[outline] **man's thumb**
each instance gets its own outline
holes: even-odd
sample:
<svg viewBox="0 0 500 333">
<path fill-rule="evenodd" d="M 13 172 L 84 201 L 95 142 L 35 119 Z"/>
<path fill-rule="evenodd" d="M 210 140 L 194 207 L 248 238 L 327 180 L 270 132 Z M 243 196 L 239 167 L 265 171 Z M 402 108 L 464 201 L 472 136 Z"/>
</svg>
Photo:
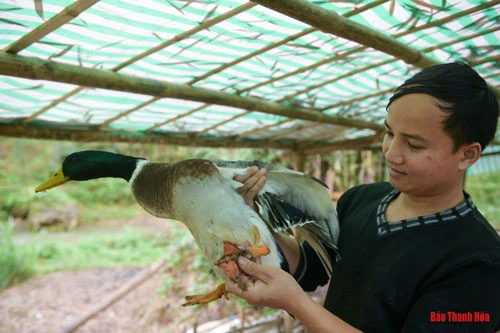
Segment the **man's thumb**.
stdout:
<svg viewBox="0 0 500 333">
<path fill-rule="evenodd" d="M 259 278 L 259 266 L 257 263 L 253 262 L 246 258 L 242 256 L 241 255 L 238 259 L 238 264 L 239 266 L 243 271 L 245 273 L 248 275 L 253 276 Z"/>
</svg>

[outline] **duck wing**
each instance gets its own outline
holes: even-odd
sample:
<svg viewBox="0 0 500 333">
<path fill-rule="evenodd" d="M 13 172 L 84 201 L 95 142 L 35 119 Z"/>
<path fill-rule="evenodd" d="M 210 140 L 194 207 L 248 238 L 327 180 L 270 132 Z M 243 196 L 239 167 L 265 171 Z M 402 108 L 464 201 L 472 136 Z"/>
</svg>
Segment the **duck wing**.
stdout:
<svg viewBox="0 0 500 333">
<path fill-rule="evenodd" d="M 245 173 L 247 168 L 254 165 L 268 170 L 266 184 L 257 196 L 256 201 L 261 217 L 267 222 L 269 227 L 275 232 L 288 232 L 292 229 L 296 240 L 300 243 L 307 241 L 313 248 L 320 258 L 327 272 L 332 273 L 332 263 L 326 247 L 334 250 L 339 259 L 336 245 L 339 233 L 338 219 L 326 185 L 317 179 L 303 173 L 259 161 L 218 161 L 212 161 L 220 168 L 226 169 L 223 175 L 227 178 L 232 178 L 238 174 Z M 232 171 L 227 173 L 228 169 Z"/>
</svg>

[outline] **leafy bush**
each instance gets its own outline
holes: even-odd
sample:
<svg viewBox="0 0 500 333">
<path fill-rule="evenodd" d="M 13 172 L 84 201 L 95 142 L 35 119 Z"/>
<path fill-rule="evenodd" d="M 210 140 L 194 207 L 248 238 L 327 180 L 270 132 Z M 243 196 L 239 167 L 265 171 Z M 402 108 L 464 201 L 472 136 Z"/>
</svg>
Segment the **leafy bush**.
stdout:
<svg viewBox="0 0 500 333">
<path fill-rule="evenodd" d="M 500 230 L 500 207 L 499 203 L 500 195 L 500 173 L 496 172 L 488 173 L 471 176 L 467 176 L 466 183 L 466 191 L 471 195 L 474 202 L 483 215 L 484 215 L 495 229 Z"/>
<path fill-rule="evenodd" d="M 4 223 L 0 222 L 0 291 L 16 283 L 24 281 L 33 275 L 31 257 L 28 253 L 23 251 L 12 242 L 12 234 L 14 227 L 13 223 Z"/>
<path fill-rule="evenodd" d="M 3 200 L 0 200 L 0 220 L 6 220 L 10 216 L 23 218 L 27 218 L 32 198 L 28 194 L 27 190 L 24 188 L 12 189 L 14 188 L 2 188 L 0 191 L 0 196 Z"/>
</svg>

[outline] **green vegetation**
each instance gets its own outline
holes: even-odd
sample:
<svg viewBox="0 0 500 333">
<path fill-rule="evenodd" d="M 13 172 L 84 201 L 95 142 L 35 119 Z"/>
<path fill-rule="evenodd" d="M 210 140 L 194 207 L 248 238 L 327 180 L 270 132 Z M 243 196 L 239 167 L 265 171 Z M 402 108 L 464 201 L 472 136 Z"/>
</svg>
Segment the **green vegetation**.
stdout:
<svg viewBox="0 0 500 333">
<path fill-rule="evenodd" d="M 80 269 L 98 267 L 141 266 L 152 263 L 163 256 L 167 247 L 165 235 L 151 237 L 133 228 L 126 228 L 116 232 L 105 234 L 92 234 L 70 242 L 62 240 L 55 240 L 43 241 L 43 233 L 35 238 L 33 243 L 20 247 L 26 253 L 30 253 L 33 257 L 33 268 L 36 273 L 48 273 L 54 271 Z"/>
<path fill-rule="evenodd" d="M 86 231 L 82 234 L 65 235 L 69 237 L 41 232 L 31 236 L 27 242 L 15 244 L 12 239 L 13 224 L 0 223 L 0 290 L 5 288 L 15 283 L 22 282 L 34 274 L 43 274 L 58 271 L 101 267 L 142 266 L 150 264 L 167 254 L 168 266 L 174 268 L 180 268 L 186 265 L 186 259 L 194 262 L 188 265 L 193 269 L 200 270 L 200 281 L 207 280 L 210 267 L 193 241 L 190 233 L 182 224 L 172 221 L 167 231 L 154 235 L 150 235 L 130 227 L 120 228 L 113 232 L 101 232 L 97 230 Z"/>
<path fill-rule="evenodd" d="M 484 215 L 496 230 L 500 230 L 500 173 L 489 173 L 471 176 L 467 176 L 466 183 L 466 190 L 472 197 L 474 202 L 483 215 Z"/>
<path fill-rule="evenodd" d="M 25 250 L 15 246 L 12 240 L 13 223 L 0 223 L 0 290 L 16 283 L 22 282 L 32 276 L 33 271 L 30 255 L 23 251 Z"/>
<path fill-rule="evenodd" d="M 253 159 L 269 156 L 267 151 L 198 149 L 190 149 L 182 147 L 164 147 L 153 145 L 113 144 L 84 144 L 69 142 L 11 139 L 2 138 L 0 145 L 0 246 L 0 290 L 14 284 L 25 280 L 34 274 L 43 274 L 61 270 L 124 266 L 126 265 L 141 266 L 151 263 L 168 253 L 168 266 L 181 268 L 189 264 L 191 269 L 199 270 L 198 283 L 193 284 L 203 288 L 202 284 L 213 277 L 208 264 L 195 244 L 190 234 L 182 224 L 173 222 L 168 234 L 150 235 L 142 233 L 138 230 L 118 228 L 114 231 L 103 232 L 99 230 L 88 232 L 88 228 L 93 226 L 98 221 L 110 219 L 126 219 L 137 215 L 141 210 L 132 195 L 128 184 L 121 179 L 100 179 L 89 182 L 71 182 L 48 192 L 35 194 L 33 189 L 57 170 L 64 157 L 71 152 L 88 149 L 98 149 L 145 157 L 157 161 L 174 161 L 192 157 L 204 158 Z M 42 209 L 62 209 L 73 205 L 78 206 L 78 218 L 80 225 L 86 227 L 86 231 L 73 231 L 79 235 L 69 237 L 64 233 L 52 233 L 42 230 L 38 233 L 23 231 L 23 239 L 29 239 L 23 243 L 16 239 L 16 229 L 26 224 Z M 4 223 L 10 216 L 16 217 L 18 226 Z M 203 291 L 201 289 L 188 291 L 194 293 Z M 19 223 L 23 219 L 28 222 Z"/>
<path fill-rule="evenodd" d="M 168 235 L 164 233 L 152 236 L 135 229 L 118 228 L 114 231 L 75 232 L 79 235 L 74 237 L 61 237 L 64 233 L 51 234 L 43 230 L 38 233 L 23 231 L 29 241 L 21 242 L 16 237 L 16 229 L 13 223 L 6 223 L 10 215 L 28 221 L 35 213 L 47 208 L 64 208 L 73 205 L 77 206 L 79 224 L 88 228 L 98 221 L 110 219 L 126 219 L 137 215 L 141 210 L 132 195 L 129 186 L 121 179 L 100 179 L 89 182 L 71 182 L 46 193 L 34 194 L 34 188 L 57 170 L 64 156 L 75 151 L 87 149 L 99 149 L 146 157 L 156 161 L 175 161 L 187 158 L 214 158 L 250 160 L 259 159 L 281 165 L 291 165 L 290 161 L 280 160 L 280 151 L 209 149 L 126 144 L 84 144 L 69 142 L 9 139 L 2 138 L 0 145 L 0 290 L 28 278 L 34 274 L 46 273 L 61 270 L 131 265 L 136 266 L 149 264 L 168 253 L 168 267 L 194 270 L 198 272 L 197 281 L 189 293 L 206 292 L 206 286 L 216 284 L 209 266 L 184 226 L 179 223 L 169 224 Z M 381 156 L 350 152 L 332 152 L 319 159 L 312 155 L 308 160 L 308 164 L 323 172 L 323 165 L 326 161 L 337 175 L 334 181 L 336 191 L 343 190 L 361 181 L 360 175 L 373 173 L 377 180 L 382 178 L 384 173 L 380 164 Z M 472 196 L 475 203 L 496 229 L 500 229 L 500 172 L 467 177 L 466 189 Z M 160 289 L 168 290 L 175 285 L 172 278 L 167 278 Z"/>
<path fill-rule="evenodd" d="M 30 213 L 34 213 L 45 207 L 62 207 L 77 203 L 79 210 L 79 222 L 84 223 L 90 223 L 109 218 L 121 218 L 135 216 L 140 208 L 133 197 L 129 187 L 122 179 L 100 179 L 89 182 L 71 182 L 46 193 L 34 194 L 34 188 L 45 180 L 58 169 L 65 156 L 73 152 L 81 150 L 104 150 L 144 157 L 154 161 L 176 161 L 188 158 L 260 159 L 273 160 L 277 163 L 277 153 L 263 149 L 257 150 L 242 149 L 238 150 L 190 148 L 152 145 L 126 144 L 78 143 L 20 139 L 1 139 L 0 146 L 0 210 L 0 221 L 5 221 L 9 215 L 25 218 Z"/>
</svg>

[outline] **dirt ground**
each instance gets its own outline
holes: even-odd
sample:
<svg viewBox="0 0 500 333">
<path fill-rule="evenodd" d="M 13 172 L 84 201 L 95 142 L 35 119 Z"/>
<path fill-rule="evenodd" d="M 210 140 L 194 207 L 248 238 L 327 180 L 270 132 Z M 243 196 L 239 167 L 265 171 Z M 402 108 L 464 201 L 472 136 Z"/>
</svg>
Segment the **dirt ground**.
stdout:
<svg viewBox="0 0 500 333">
<path fill-rule="evenodd" d="M 67 327 L 99 305 L 124 284 L 142 271 L 145 267 L 125 267 L 127 268 L 97 269 L 57 272 L 47 275 L 37 276 L 26 282 L 9 288 L 0 294 L 0 333 L 14 332 L 31 333 L 62 332 Z M 187 272 L 173 271 L 170 267 L 166 267 L 104 311 L 100 313 L 78 329 L 77 333 L 104 332 L 116 333 L 125 332 L 185 332 L 200 324 L 218 319 L 242 315 L 242 306 L 235 300 L 230 301 L 220 300 L 209 305 L 196 307 L 182 307 L 185 293 L 196 272 Z M 140 225 L 153 231 L 158 229 L 158 220 L 145 220 L 141 217 L 127 222 L 131 225 Z M 167 277 L 176 281 L 175 288 L 170 289 L 168 297 L 160 295 L 159 290 L 162 280 Z M 246 320 L 251 321 L 261 317 L 263 309 L 246 308 L 245 313 Z M 118 221 L 108 221 L 102 227 L 113 227 Z"/>
<path fill-rule="evenodd" d="M 49 275 L 36 277 L 26 283 L 12 287 L 0 294 L 0 332 L 41 332 L 60 332 L 105 300 L 113 292 L 140 272 L 140 268 L 122 268 L 118 269 L 97 269 L 67 272 L 57 272 Z M 76 332 L 82 333 L 87 332 L 184 332 L 200 323 L 238 314 L 239 310 L 235 302 L 222 300 L 208 306 L 196 308 L 185 308 L 181 306 L 183 299 L 182 291 L 173 292 L 168 299 L 160 295 L 157 291 L 162 278 L 162 273 L 152 277 L 109 308 L 90 320 Z"/>
</svg>

